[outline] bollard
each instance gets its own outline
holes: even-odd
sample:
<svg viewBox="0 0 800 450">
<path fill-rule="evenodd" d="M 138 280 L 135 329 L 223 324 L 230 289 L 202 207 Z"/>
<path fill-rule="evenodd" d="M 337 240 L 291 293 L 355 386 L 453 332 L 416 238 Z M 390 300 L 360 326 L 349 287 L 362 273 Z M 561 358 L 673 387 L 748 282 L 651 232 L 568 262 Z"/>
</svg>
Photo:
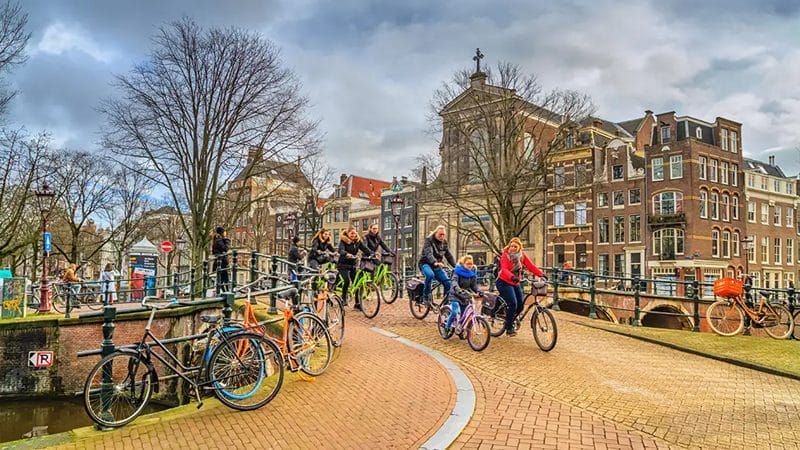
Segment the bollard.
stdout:
<svg viewBox="0 0 800 450">
<path fill-rule="evenodd" d="M 226 327 L 230 324 L 233 311 L 233 307 L 235 299 L 234 293 L 230 292 L 226 292 L 222 294 L 223 302 L 223 307 L 222 311 L 223 315 L 223 322 Z"/>
<path fill-rule="evenodd" d="M 748 283 L 744 284 L 745 298 L 745 304 L 748 308 L 753 309 L 752 292 L 752 285 Z M 751 321 L 748 315 L 744 313 L 744 327 L 743 336 L 750 336 Z"/>
<path fill-rule="evenodd" d="M 589 277 L 590 289 L 589 315 L 587 316 L 591 319 L 597 319 L 596 308 L 596 277 L 594 273 L 590 273 Z"/>
<path fill-rule="evenodd" d="M 640 291 L 641 287 L 641 282 L 639 277 L 635 276 L 633 280 L 634 284 L 634 315 L 632 325 L 635 326 L 642 326 L 640 318 L 641 312 L 640 305 L 641 295 Z"/>
<path fill-rule="evenodd" d="M 202 262 L 202 277 L 201 288 L 202 286 L 201 298 L 204 298 L 206 295 L 207 290 L 208 292 L 209 273 L 208 260 Z"/>
<path fill-rule="evenodd" d="M 558 295 L 557 270 L 553 267 L 551 275 L 553 286 L 553 301 L 551 306 L 551 310 L 560 311 L 559 300 Z"/>
<path fill-rule="evenodd" d="M 787 297 L 788 305 L 791 317 L 794 317 L 795 309 L 795 291 L 794 287 L 788 287 L 787 290 Z M 796 340 L 794 331 L 789 337 L 790 340 Z M 797 322 L 793 326 L 798 327 Z"/>
<path fill-rule="evenodd" d="M 190 270 L 190 300 L 193 301 L 195 300 L 196 290 L 196 270 L 193 266 Z"/>
<path fill-rule="evenodd" d="M 229 290 L 234 291 L 236 287 L 238 275 L 238 252 L 235 250 L 233 250 L 232 255 L 233 259 L 232 268 L 232 276 L 229 280 Z"/>
<path fill-rule="evenodd" d="M 257 251 L 251 251 L 250 266 L 250 283 L 255 283 L 258 277 L 258 268 Z"/>
<path fill-rule="evenodd" d="M 101 358 L 111 354 L 116 350 L 113 341 L 113 337 L 115 326 L 114 322 L 116 315 L 116 306 L 104 306 L 104 321 L 102 326 L 103 340 L 101 344 Z M 110 412 L 115 387 L 112 378 L 113 367 L 108 363 L 104 368 L 102 376 L 103 380 L 101 388 L 101 401 L 103 404 L 103 411 L 101 414 L 111 421 L 113 421 L 113 417 Z M 95 425 L 96 428 L 101 430 L 106 428 Z"/>
<path fill-rule="evenodd" d="M 692 291 L 693 309 L 694 307 L 693 316 L 694 321 L 693 332 L 699 332 L 700 330 L 699 294 L 699 282 L 696 280 L 692 280 Z"/>
<path fill-rule="evenodd" d="M 271 266 L 270 270 L 271 280 L 271 288 L 273 291 L 270 295 L 270 302 L 268 312 L 270 314 L 277 314 L 277 306 L 276 308 L 277 300 L 276 294 L 274 291 L 277 286 L 277 279 L 276 274 L 278 269 L 278 265 L 277 256 L 273 255 L 271 257 Z"/>
</svg>

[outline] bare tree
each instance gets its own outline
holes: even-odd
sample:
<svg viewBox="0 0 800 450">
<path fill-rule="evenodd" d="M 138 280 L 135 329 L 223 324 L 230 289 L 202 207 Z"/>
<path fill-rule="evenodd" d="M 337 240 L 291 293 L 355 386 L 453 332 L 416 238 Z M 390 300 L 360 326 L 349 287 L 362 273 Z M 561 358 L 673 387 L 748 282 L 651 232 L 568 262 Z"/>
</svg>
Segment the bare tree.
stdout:
<svg viewBox="0 0 800 450">
<path fill-rule="evenodd" d="M 40 213 L 36 207 L 35 192 L 38 180 L 43 174 L 41 165 L 47 155 L 48 138 L 44 133 L 30 138 L 23 130 L 7 131 L 3 129 L 0 133 L 0 206 L 0 255 L 0 259 L 23 250 L 36 240 L 40 230 Z"/>
<path fill-rule="evenodd" d="M 113 174 L 108 171 L 99 156 L 84 152 L 75 152 L 63 151 L 52 156 L 55 160 L 51 163 L 55 169 L 53 184 L 58 194 L 54 211 L 53 232 L 53 248 L 69 262 L 81 264 L 81 260 L 88 261 L 93 259 L 114 236 L 113 232 L 98 228 L 99 219 L 108 217 L 110 210 L 116 208 L 114 192 Z"/>
<path fill-rule="evenodd" d="M 458 221 L 461 235 L 481 241 L 497 253 L 511 237 L 523 235 L 534 219 L 552 205 L 546 194 L 552 182 L 547 176 L 555 155 L 566 147 L 572 131 L 594 108 L 588 95 L 572 91 L 544 91 L 535 76 L 525 74 L 519 66 L 501 62 L 495 71 L 469 73 L 465 71 L 458 72 L 450 82 L 445 83 L 433 94 L 431 131 L 439 136 L 442 167 L 438 177 L 425 189 L 423 201 L 436 201 L 467 219 L 467 226 Z M 428 157 L 423 162 L 436 159 Z"/>
<path fill-rule="evenodd" d="M 152 208 L 152 202 L 148 201 L 148 196 L 151 192 L 154 184 L 148 177 L 144 176 L 141 172 L 121 169 L 114 176 L 112 188 L 112 194 L 115 199 L 115 206 L 105 210 L 106 220 L 114 234 L 110 242 L 114 250 L 115 263 L 117 268 L 123 267 L 125 253 L 137 242 L 146 235 L 146 230 L 143 226 L 147 212 Z"/>
<path fill-rule="evenodd" d="M 19 4 L 15 3 L 7 2 L 0 9 L 0 72 L 10 70 L 11 67 L 24 63 L 27 59 L 24 51 L 31 34 L 26 29 L 28 18 L 27 13 L 23 12 Z M 0 116 L 6 113 L 9 104 L 16 94 L 16 91 L 3 88 L 0 91 Z"/>
<path fill-rule="evenodd" d="M 262 159 L 291 161 L 306 148 L 317 144 L 316 123 L 306 117 L 307 98 L 302 95 L 300 82 L 281 60 L 278 49 L 269 41 L 259 35 L 234 28 L 204 30 L 188 18 L 162 27 L 153 39 L 153 50 L 147 61 L 134 67 L 129 74 L 116 77 L 121 98 L 105 101 L 101 108 L 107 118 L 106 147 L 129 160 L 159 186 L 167 191 L 176 209 L 187 212 L 181 222 L 191 242 L 194 265 L 198 264 L 209 250 L 212 230 L 220 220 L 221 198 L 228 183 L 235 177 L 256 176 L 260 166 L 248 163 L 248 156 L 254 148 Z M 238 190 L 230 201 L 241 211 L 246 211 L 255 199 Z"/>
</svg>

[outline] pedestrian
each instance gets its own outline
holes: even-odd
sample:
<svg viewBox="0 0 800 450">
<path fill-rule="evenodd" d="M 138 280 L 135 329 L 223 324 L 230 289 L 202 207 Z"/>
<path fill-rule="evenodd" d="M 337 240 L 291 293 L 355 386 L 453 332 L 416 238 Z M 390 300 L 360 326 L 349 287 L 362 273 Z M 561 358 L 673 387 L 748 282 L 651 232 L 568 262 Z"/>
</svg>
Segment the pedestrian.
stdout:
<svg viewBox="0 0 800 450">
<path fill-rule="evenodd" d="M 442 284 L 444 290 L 443 294 L 446 299 L 450 289 L 450 281 L 448 276 L 444 269 L 445 265 L 445 261 L 455 268 L 456 263 L 453 256 L 450 252 L 446 237 L 445 227 L 440 224 L 425 240 L 418 265 L 425 278 L 423 295 L 418 301 L 425 302 L 430 302 L 432 286 L 432 282 L 434 278 Z"/>
<path fill-rule="evenodd" d="M 230 251 L 230 240 L 227 236 L 226 230 L 222 226 L 218 226 L 213 237 L 212 250 L 212 254 L 214 258 L 213 267 L 217 277 L 217 295 L 229 289 L 229 262 L 227 253 Z"/>
<path fill-rule="evenodd" d="M 323 227 L 316 233 L 312 239 L 311 245 L 308 257 L 308 263 L 311 268 L 316 270 L 321 265 L 331 262 L 330 254 L 332 254 L 336 251 L 332 244 L 331 232 Z"/>
<path fill-rule="evenodd" d="M 459 259 L 458 263 L 454 269 L 451 281 L 451 289 L 448 297 L 450 304 L 451 310 L 446 322 L 445 327 L 449 332 L 453 326 L 453 323 L 461 312 L 462 308 L 466 307 L 471 301 L 472 297 L 481 293 L 478 284 L 476 273 L 476 268 L 472 256 L 466 255 Z M 476 310 L 476 314 L 481 313 Z"/>
<path fill-rule="evenodd" d="M 500 257 L 500 270 L 499 277 L 496 282 L 496 286 L 500 295 L 506 303 L 506 313 L 505 328 L 507 336 L 515 336 L 516 332 L 514 328 L 516 317 L 522 310 L 524 303 L 523 291 L 520 285 L 524 268 L 537 276 L 546 278 L 544 273 L 524 254 L 521 240 L 516 237 L 511 239 Z"/>
<path fill-rule="evenodd" d="M 342 289 L 342 300 L 347 304 L 349 290 L 356 273 L 356 263 L 359 252 L 365 256 L 372 256 L 371 252 L 364 244 L 355 228 L 351 227 L 340 235 L 339 252 L 339 258 L 337 264 L 337 268 L 343 280 Z M 361 310 L 360 298 L 356 295 L 354 309 Z"/>
<path fill-rule="evenodd" d="M 116 278 L 120 275 L 118 271 L 115 270 L 112 263 L 107 263 L 99 279 L 101 286 L 102 300 L 104 304 L 112 304 L 116 302 Z"/>
<path fill-rule="evenodd" d="M 298 236 L 294 236 L 291 240 L 291 244 L 289 248 L 287 260 L 289 264 L 288 271 L 289 278 L 292 282 L 297 280 L 298 266 L 302 265 L 304 258 L 304 250 L 300 249 L 299 244 L 300 239 Z"/>
<path fill-rule="evenodd" d="M 563 268 L 561 279 L 562 282 L 566 283 L 571 284 L 571 276 L 573 267 L 571 261 L 567 260 L 563 263 L 562 269 Z"/>
</svg>

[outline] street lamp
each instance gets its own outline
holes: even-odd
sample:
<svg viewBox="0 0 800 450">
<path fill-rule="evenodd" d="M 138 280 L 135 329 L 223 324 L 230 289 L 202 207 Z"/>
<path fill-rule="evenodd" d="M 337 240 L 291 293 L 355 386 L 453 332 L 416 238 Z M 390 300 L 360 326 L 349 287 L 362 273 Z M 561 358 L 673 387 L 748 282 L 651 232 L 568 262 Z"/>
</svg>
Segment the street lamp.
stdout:
<svg viewBox="0 0 800 450">
<path fill-rule="evenodd" d="M 179 278 L 181 278 L 181 270 L 182 264 L 181 266 L 183 252 L 185 251 L 187 242 L 183 238 L 178 238 L 175 242 L 176 249 L 177 255 L 177 268 L 176 272 L 178 273 Z"/>
<path fill-rule="evenodd" d="M 748 236 L 741 239 L 741 243 L 745 251 L 745 280 L 749 275 L 749 251 L 752 247 L 754 241 L 754 237 Z"/>
<path fill-rule="evenodd" d="M 400 220 L 402 209 L 404 205 L 404 201 L 402 197 L 401 198 L 398 192 L 390 201 L 392 215 L 394 219 L 395 229 L 395 271 L 399 273 L 399 256 L 400 252 L 399 245 L 399 236 Z"/>
<path fill-rule="evenodd" d="M 296 218 L 295 218 L 294 214 L 287 214 L 284 218 L 284 227 L 287 233 L 289 242 L 287 246 L 287 252 L 289 247 L 291 244 L 291 240 L 293 236 L 295 222 Z"/>
<path fill-rule="evenodd" d="M 48 229 L 48 224 L 47 220 L 52 204 L 53 199 L 55 195 L 49 188 L 46 181 L 44 181 L 40 190 L 35 193 L 38 205 L 41 213 L 42 221 L 43 243 L 42 275 L 40 283 L 40 299 L 39 312 L 50 312 L 50 306 L 49 289 L 47 277 L 47 258 L 51 249 L 51 238 Z"/>
</svg>

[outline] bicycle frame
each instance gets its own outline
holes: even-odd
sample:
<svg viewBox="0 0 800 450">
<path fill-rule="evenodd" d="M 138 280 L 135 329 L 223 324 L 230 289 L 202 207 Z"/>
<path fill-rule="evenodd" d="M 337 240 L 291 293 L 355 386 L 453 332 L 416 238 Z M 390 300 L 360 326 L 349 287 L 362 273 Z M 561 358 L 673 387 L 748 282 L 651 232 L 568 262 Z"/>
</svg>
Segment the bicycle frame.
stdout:
<svg viewBox="0 0 800 450">
<path fill-rule="evenodd" d="M 473 298 L 471 302 L 465 307 L 460 312 L 460 313 L 456 318 L 457 329 L 463 330 L 468 322 L 472 322 L 473 328 L 475 325 L 475 319 L 477 315 L 475 311 L 480 311 L 480 301 Z"/>
<path fill-rule="evenodd" d="M 756 310 L 748 307 L 744 299 L 739 295 L 731 298 L 738 307 L 754 322 L 759 323 L 769 314 L 776 316 L 778 316 L 778 314 L 766 298 L 762 297 L 759 302 Z M 765 311 L 765 306 L 768 311 Z"/>
</svg>

